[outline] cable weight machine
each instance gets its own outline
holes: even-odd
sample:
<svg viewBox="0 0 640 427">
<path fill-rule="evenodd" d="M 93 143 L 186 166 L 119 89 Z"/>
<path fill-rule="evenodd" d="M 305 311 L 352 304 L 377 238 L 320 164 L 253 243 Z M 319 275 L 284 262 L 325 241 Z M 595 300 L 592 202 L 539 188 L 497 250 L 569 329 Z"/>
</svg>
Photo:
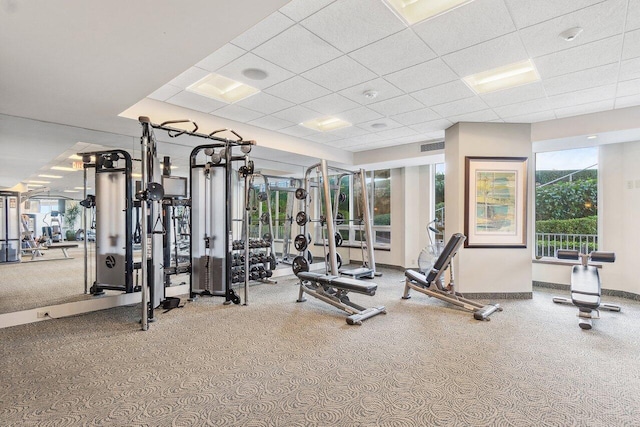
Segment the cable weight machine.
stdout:
<svg viewBox="0 0 640 427">
<path fill-rule="evenodd" d="M 190 212 L 191 234 L 190 248 L 192 271 L 190 278 L 190 297 L 195 298 L 199 296 L 220 296 L 225 298 L 225 304 L 233 303 L 239 304 L 241 300 L 232 287 L 234 277 L 233 270 L 237 263 L 233 255 L 239 251 L 244 251 L 244 272 L 250 271 L 249 210 L 249 181 L 254 169 L 253 164 L 248 155 L 255 141 L 245 141 L 236 132 L 226 129 L 217 130 L 208 135 L 197 133 L 197 125 L 191 121 L 195 128 L 192 132 L 182 131 L 180 133 L 216 141 L 215 143 L 197 146 L 192 151 L 190 157 L 190 182 L 191 208 Z M 232 210 L 234 195 L 232 188 L 233 162 L 241 162 L 238 171 L 240 178 L 244 179 L 244 201 L 243 240 L 233 240 L 233 227 Z M 245 274 L 241 281 L 237 274 L 235 283 L 244 282 L 244 305 L 248 304 L 248 285 L 249 275 Z M 234 140 L 221 138 L 215 135 L 224 131 L 229 131 L 238 138 Z M 240 148 L 241 154 L 232 153 L 235 148 Z"/>
</svg>

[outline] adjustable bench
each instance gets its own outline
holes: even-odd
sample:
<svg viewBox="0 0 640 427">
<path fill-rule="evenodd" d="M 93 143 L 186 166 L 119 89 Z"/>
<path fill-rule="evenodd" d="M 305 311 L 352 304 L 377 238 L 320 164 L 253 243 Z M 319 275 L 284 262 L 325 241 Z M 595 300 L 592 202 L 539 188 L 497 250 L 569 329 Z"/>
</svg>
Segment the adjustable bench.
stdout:
<svg viewBox="0 0 640 427">
<path fill-rule="evenodd" d="M 56 244 L 52 244 L 48 246 L 39 246 L 35 248 L 23 248 L 22 251 L 25 252 L 31 252 L 32 254 L 31 260 L 33 261 L 43 256 L 45 251 L 54 249 L 58 249 L 62 250 L 64 258 L 55 258 L 39 259 L 42 260 L 69 259 L 71 258 L 66 250 L 72 248 L 76 248 L 80 245 L 71 243 L 58 243 Z"/>
<path fill-rule="evenodd" d="M 361 325 L 362 321 L 381 313 L 386 313 L 386 308 L 382 306 L 370 308 L 365 308 L 350 301 L 347 295 L 350 291 L 370 296 L 374 296 L 377 289 L 377 284 L 369 282 L 337 276 L 320 274 L 312 272 L 301 271 L 296 275 L 300 280 L 300 286 L 298 302 L 305 302 L 304 292 L 350 314 L 346 320 L 349 325 Z"/>
<path fill-rule="evenodd" d="M 619 312 L 621 311 L 620 306 L 611 304 L 601 303 L 601 283 L 597 267 L 589 264 L 589 261 L 596 262 L 606 262 L 610 263 L 615 262 L 615 253 L 611 252 L 594 251 L 589 254 L 580 253 L 578 250 L 557 250 L 556 255 L 557 259 L 574 260 L 581 259 L 581 264 L 572 266 L 570 290 L 571 290 L 571 299 L 564 297 L 554 297 L 552 302 L 564 304 L 572 304 L 578 307 L 579 327 L 583 329 L 592 329 L 592 319 L 599 319 L 599 308 Z"/>
<path fill-rule="evenodd" d="M 484 305 L 475 301 L 464 298 L 461 294 L 455 292 L 454 285 L 453 258 L 466 239 L 464 235 L 460 233 L 455 233 L 450 239 L 432 268 L 426 276 L 414 270 L 405 270 L 405 285 L 403 299 L 407 299 L 411 298 L 410 291 L 412 289 L 429 296 L 437 298 L 473 313 L 476 320 L 490 320 L 489 316 L 497 311 L 503 311 L 499 304 L 492 304 Z M 444 273 L 448 268 L 450 272 L 450 282 L 448 286 L 444 287 Z"/>
</svg>

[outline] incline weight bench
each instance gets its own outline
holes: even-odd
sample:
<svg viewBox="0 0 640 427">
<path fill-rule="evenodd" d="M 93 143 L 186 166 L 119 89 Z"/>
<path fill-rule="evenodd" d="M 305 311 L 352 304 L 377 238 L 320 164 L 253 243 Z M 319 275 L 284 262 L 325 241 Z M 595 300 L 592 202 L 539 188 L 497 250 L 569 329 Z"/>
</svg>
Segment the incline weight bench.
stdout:
<svg viewBox="0 0 640 427">
<path fill-rule="evenodd" d="M 386 313 L 386 308 L 382 306 L 367 308 L 358 305 L 350 301 L 347 293 L 354 292 L 371 296 L 375 295 L 377 289 L 377 285 L 371 282 L 305 271 L 299 271 L 296 276 L 300 279 L 300 285 L 298 302 L 305 302 L 304 292 L 350 314 L 345 321 L 350 325 L 361 325 L 362 321 L 381 313 Z"/>
<path fill-rule="evenodd" d="M 594 251 L 589 254 L 580 253 L 578 250 L 558 250 L 555 256 L 559 259 L 574 260 L 581 259 L 581 264 L 572 266 L 570 291 L 571 289 L 571 298 L 561 297 L 554 297 L 552 302 L 564 304 L 572 304 L 579 308 L 579 327 L 583 329 L 592 329 L 592 319 L 599 319 L 599 308 L 618 312 L 622 311 L 619 305 L 601 303 L 601 283 L 597 267 L 589 264 L 589 261 L 596 262 L 606 262 L 610 263 L 615 262 L 615 253 L 609 252 Z"/>
<path fill-rule="evenodd" d="M 452 261 L 457 252 L 464 242 L 466 238 L 462 233 L 456 233 L 450 239 L 444 249 L 427 276 L 425 276 L 414 270 L 405 270 L 406 277 L 404 293 L 402 299 L 410 299 L 410 289 L 420 292 L 429 296 L 437 298 L 462 308 L 462 309 L 473 312 L 475 320 L 490 320 L 489 316 L 496 311 L 503 311 L 499 304 L 491 304 L 485 305 L 465 298 L 454 290 L 454 277 Z M 450 271 L 450 283 L 446 288 L 444 285 L 444 273 L 448 268 Z"/>
</svg>

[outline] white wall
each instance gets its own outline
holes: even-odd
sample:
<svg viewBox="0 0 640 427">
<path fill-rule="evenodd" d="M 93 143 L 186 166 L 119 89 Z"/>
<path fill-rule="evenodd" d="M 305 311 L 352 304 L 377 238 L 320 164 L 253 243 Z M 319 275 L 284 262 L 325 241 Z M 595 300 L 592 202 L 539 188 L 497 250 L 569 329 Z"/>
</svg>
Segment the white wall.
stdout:
<svg viewBox="0 0 640 427">
<path fill-rule="evenodd" d="M 640 211 L 640 142 L 600 146 L 599 167 L 599 229 L 599 249 L 609 251 L 615 251 L 617 258 L 614 264 L 605 264 L 602 270 L 602 279 L 604 288 L 621 290 L 640 294 L 640 283 L 636 268 L 636 264 L 640 255 L 640 224 L 637 219 Z"/>
<path fill-rule="evenodd" d="M 445 238 L 449 238 L 454 233 L 464 231 L 464 204 L 465 156 L 532 157 L 531 138 L 531 126 L 526 124 L 478 123 L 459 123 L 446 130 L 445 157 L 446 161 L 445 188 L 446 209 L 445 214 Z M 532 286 L 531 249 L 532 239 L 531 226 L 527 227 L 527 248 L 462 248 L 456 258 L 456 283 L 459 291 L 475 293 L 492 292 L 531 292 Z M 532 183 L 533 172 L 530 166 L 529 170 L 528 213 L 528 225 L 532 221 L 533 206 Z"/>
</svg>

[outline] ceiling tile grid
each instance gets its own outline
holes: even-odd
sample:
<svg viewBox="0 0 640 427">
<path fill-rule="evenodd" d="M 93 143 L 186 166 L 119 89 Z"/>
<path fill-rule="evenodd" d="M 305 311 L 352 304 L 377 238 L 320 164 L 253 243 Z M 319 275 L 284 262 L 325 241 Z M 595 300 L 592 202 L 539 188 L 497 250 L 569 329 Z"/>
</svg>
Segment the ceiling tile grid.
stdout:
<svg viewBox="0 0 640 427">
<path fill-rule="evenodd" d="M 442 137 L 444 129 L 459 121 L 534 122 L 640 104 L 638 84 L 640 77 L 640 0 L 536 0 L 475 0 L 428 20 L 409 26 L 395 15 L 382 0 L 294 0 L 148 96 L 153 99 L 313 141 L 354 150 Z M 540 81 L 508 89 L 477 95 L 461 78 L 526 59 L 532 59 L 540 76 Z M 261 92 L 230 105 L 186 91 L 186 87 L 213 72 L 257 88 Z M 303 121 L 332 115 L 351 123 L 351 127 L 323 133 L 300 126 Z M 584 30 L 571 42 L 560 38 L 561 31 L 577 26 Z M 260 80 L 242 73 L 249 68 L 264 70 L 267 76 Z"/>
</svg>

